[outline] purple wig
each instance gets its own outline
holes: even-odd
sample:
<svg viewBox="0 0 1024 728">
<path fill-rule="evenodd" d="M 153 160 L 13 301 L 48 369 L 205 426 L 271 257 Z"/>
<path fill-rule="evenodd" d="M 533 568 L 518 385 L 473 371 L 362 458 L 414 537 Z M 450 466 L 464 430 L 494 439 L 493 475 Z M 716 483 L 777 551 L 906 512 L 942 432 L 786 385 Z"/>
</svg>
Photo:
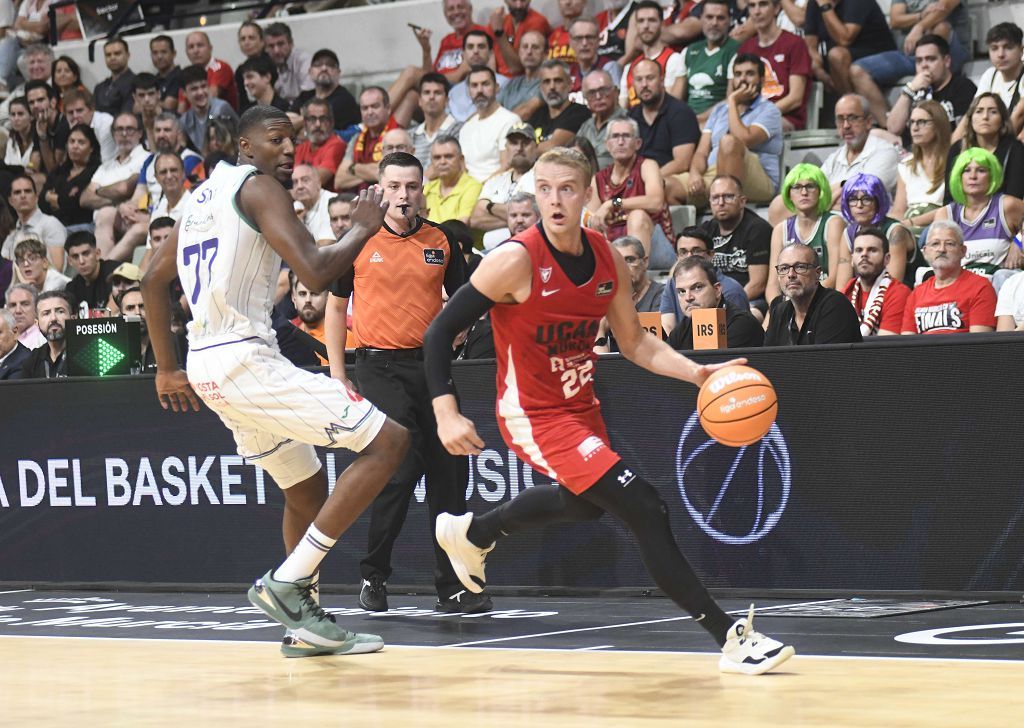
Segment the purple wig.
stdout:
<svg viewBox="0 0 1024 728">
<path fill-rule="evenodd" d="M 864 194 L 874 198 L 876 202 L 876 212 L 869 224 L 877 227 L 886 217 L 891 207 L 891 199 L 885 187 L 879 178 L 870 174 L 860 173 L 844 183 L 841 194 L 841 209 L 843 217 L 851 224 L 855 224 L 850 208 L 849 198 L 855 194 Z"/>
</svg>

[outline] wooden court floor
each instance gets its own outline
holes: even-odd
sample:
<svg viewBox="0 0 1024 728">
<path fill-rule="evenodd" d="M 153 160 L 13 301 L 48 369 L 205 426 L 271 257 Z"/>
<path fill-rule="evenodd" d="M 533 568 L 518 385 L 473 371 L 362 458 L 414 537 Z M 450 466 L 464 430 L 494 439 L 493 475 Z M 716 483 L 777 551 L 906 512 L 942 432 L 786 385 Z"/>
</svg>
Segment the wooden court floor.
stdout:
<svg viewBox="0 0 1024 728">
<path fill-rule="evenodd" d="M 271 643 L 105 638 L 5 637 L 0 638 L 0 725 L 153 726 L 243 725 L 276 727 L 311 720 L 311 725 L 370 726 L 651 726 L 1019 726 L 1024 724 L 1024 661 L 799 657 L 790 660 L 786 672 L 758 677 L 719 674 L 714 654 L 453 648 L 388 647 L 377 655 L 283 659 Z"/>
</svg>

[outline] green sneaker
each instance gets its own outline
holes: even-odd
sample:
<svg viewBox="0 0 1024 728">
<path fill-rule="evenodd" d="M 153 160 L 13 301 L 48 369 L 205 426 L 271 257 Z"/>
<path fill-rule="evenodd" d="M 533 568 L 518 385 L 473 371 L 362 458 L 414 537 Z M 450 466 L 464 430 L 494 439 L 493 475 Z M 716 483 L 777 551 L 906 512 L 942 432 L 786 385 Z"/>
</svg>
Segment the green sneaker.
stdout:
<svg viewBox="0 0 1024 728">
<path fill-rule="evenodd" d="M 288 656 L 309 656 L 312 652 L 309 647 L 315 649 L 317 654 L 360 654 L 378 651 L 383 648 L 383 640 L 376 635 L 354 633 L 346 630 L 337 625 L 333 616 L 325 612 L 310 595 L 314 587 L 309 577 L 293 583 L 274 580 L 272 568 L 249 589 L 248 596 L 249 602 L 292 631 L 291 637 L 302 644 L 282 646 L 282 652 Z"/>
</svg>

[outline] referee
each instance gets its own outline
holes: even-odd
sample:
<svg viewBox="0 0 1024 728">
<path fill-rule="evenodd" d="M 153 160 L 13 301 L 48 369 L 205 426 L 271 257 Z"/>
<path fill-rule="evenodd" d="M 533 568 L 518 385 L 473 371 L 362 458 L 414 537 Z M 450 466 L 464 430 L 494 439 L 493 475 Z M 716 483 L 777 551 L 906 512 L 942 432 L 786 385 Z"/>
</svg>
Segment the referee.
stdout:
<svg viewBox="0 0 1024 728">
<path fill-rule="evenodd" d="M 358 603 L 368 611 L 380 612 L 388 609 L 386 583 L 391 574 L 392 549 L 405 521 L 414 486 L 425 472 L 431 539 L 438 512 L 466 513 L 465 489 L 468 478 L 468 459 L 449 455 L 438 439 L 432 405 L 425 379 L 422 346 L 425 331 L 442 307 L 442 287 L 450 297 L 465 280 L 465 263 L 459 247 L 441 228 L 417 216 L 422 204 L 423 171 L 419 160 L 406 152 L 388 153 L 379 164 L 380 183 L 389 206 L 382 229 L 367 242 L 349 274 L 334 283 L 326 310 L 325 337 L 332 376 L 347 383 L 344 354 L 348 335 L 346 316 L 350 296 L 353 301 L 353 332 L 357 341 L 355 375 L 358 392 L 410 431 L 413 440 L 407 456 L 372 505 L 367 554 L 361 563 L 362 586 Z M 437 611 L 476 613 L 492 609 L 490 597 L 465 591 L 455 574 L 447 556 L 434 539 Z"/>
</svg>

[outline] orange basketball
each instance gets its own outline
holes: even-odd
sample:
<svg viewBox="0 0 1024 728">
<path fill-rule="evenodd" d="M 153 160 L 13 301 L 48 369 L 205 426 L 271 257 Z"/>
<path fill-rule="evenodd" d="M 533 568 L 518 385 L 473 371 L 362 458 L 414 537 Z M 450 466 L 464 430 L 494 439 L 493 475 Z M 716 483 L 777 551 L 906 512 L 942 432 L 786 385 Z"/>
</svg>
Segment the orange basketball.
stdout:
<svg viewBox="0 0 1024 728">
<path fill-rule="evenodd" d="M 767 434 L 777 415 L 777 395 L 771 383 L 760 371 L 748 366 L 736 365 L 716 371 L 703 383 L 698 396 L 698 409 L 701 425 L 707 434 L 722 444 L 735 447 L 751 444 L 758 441 Z"/>
</svg>

